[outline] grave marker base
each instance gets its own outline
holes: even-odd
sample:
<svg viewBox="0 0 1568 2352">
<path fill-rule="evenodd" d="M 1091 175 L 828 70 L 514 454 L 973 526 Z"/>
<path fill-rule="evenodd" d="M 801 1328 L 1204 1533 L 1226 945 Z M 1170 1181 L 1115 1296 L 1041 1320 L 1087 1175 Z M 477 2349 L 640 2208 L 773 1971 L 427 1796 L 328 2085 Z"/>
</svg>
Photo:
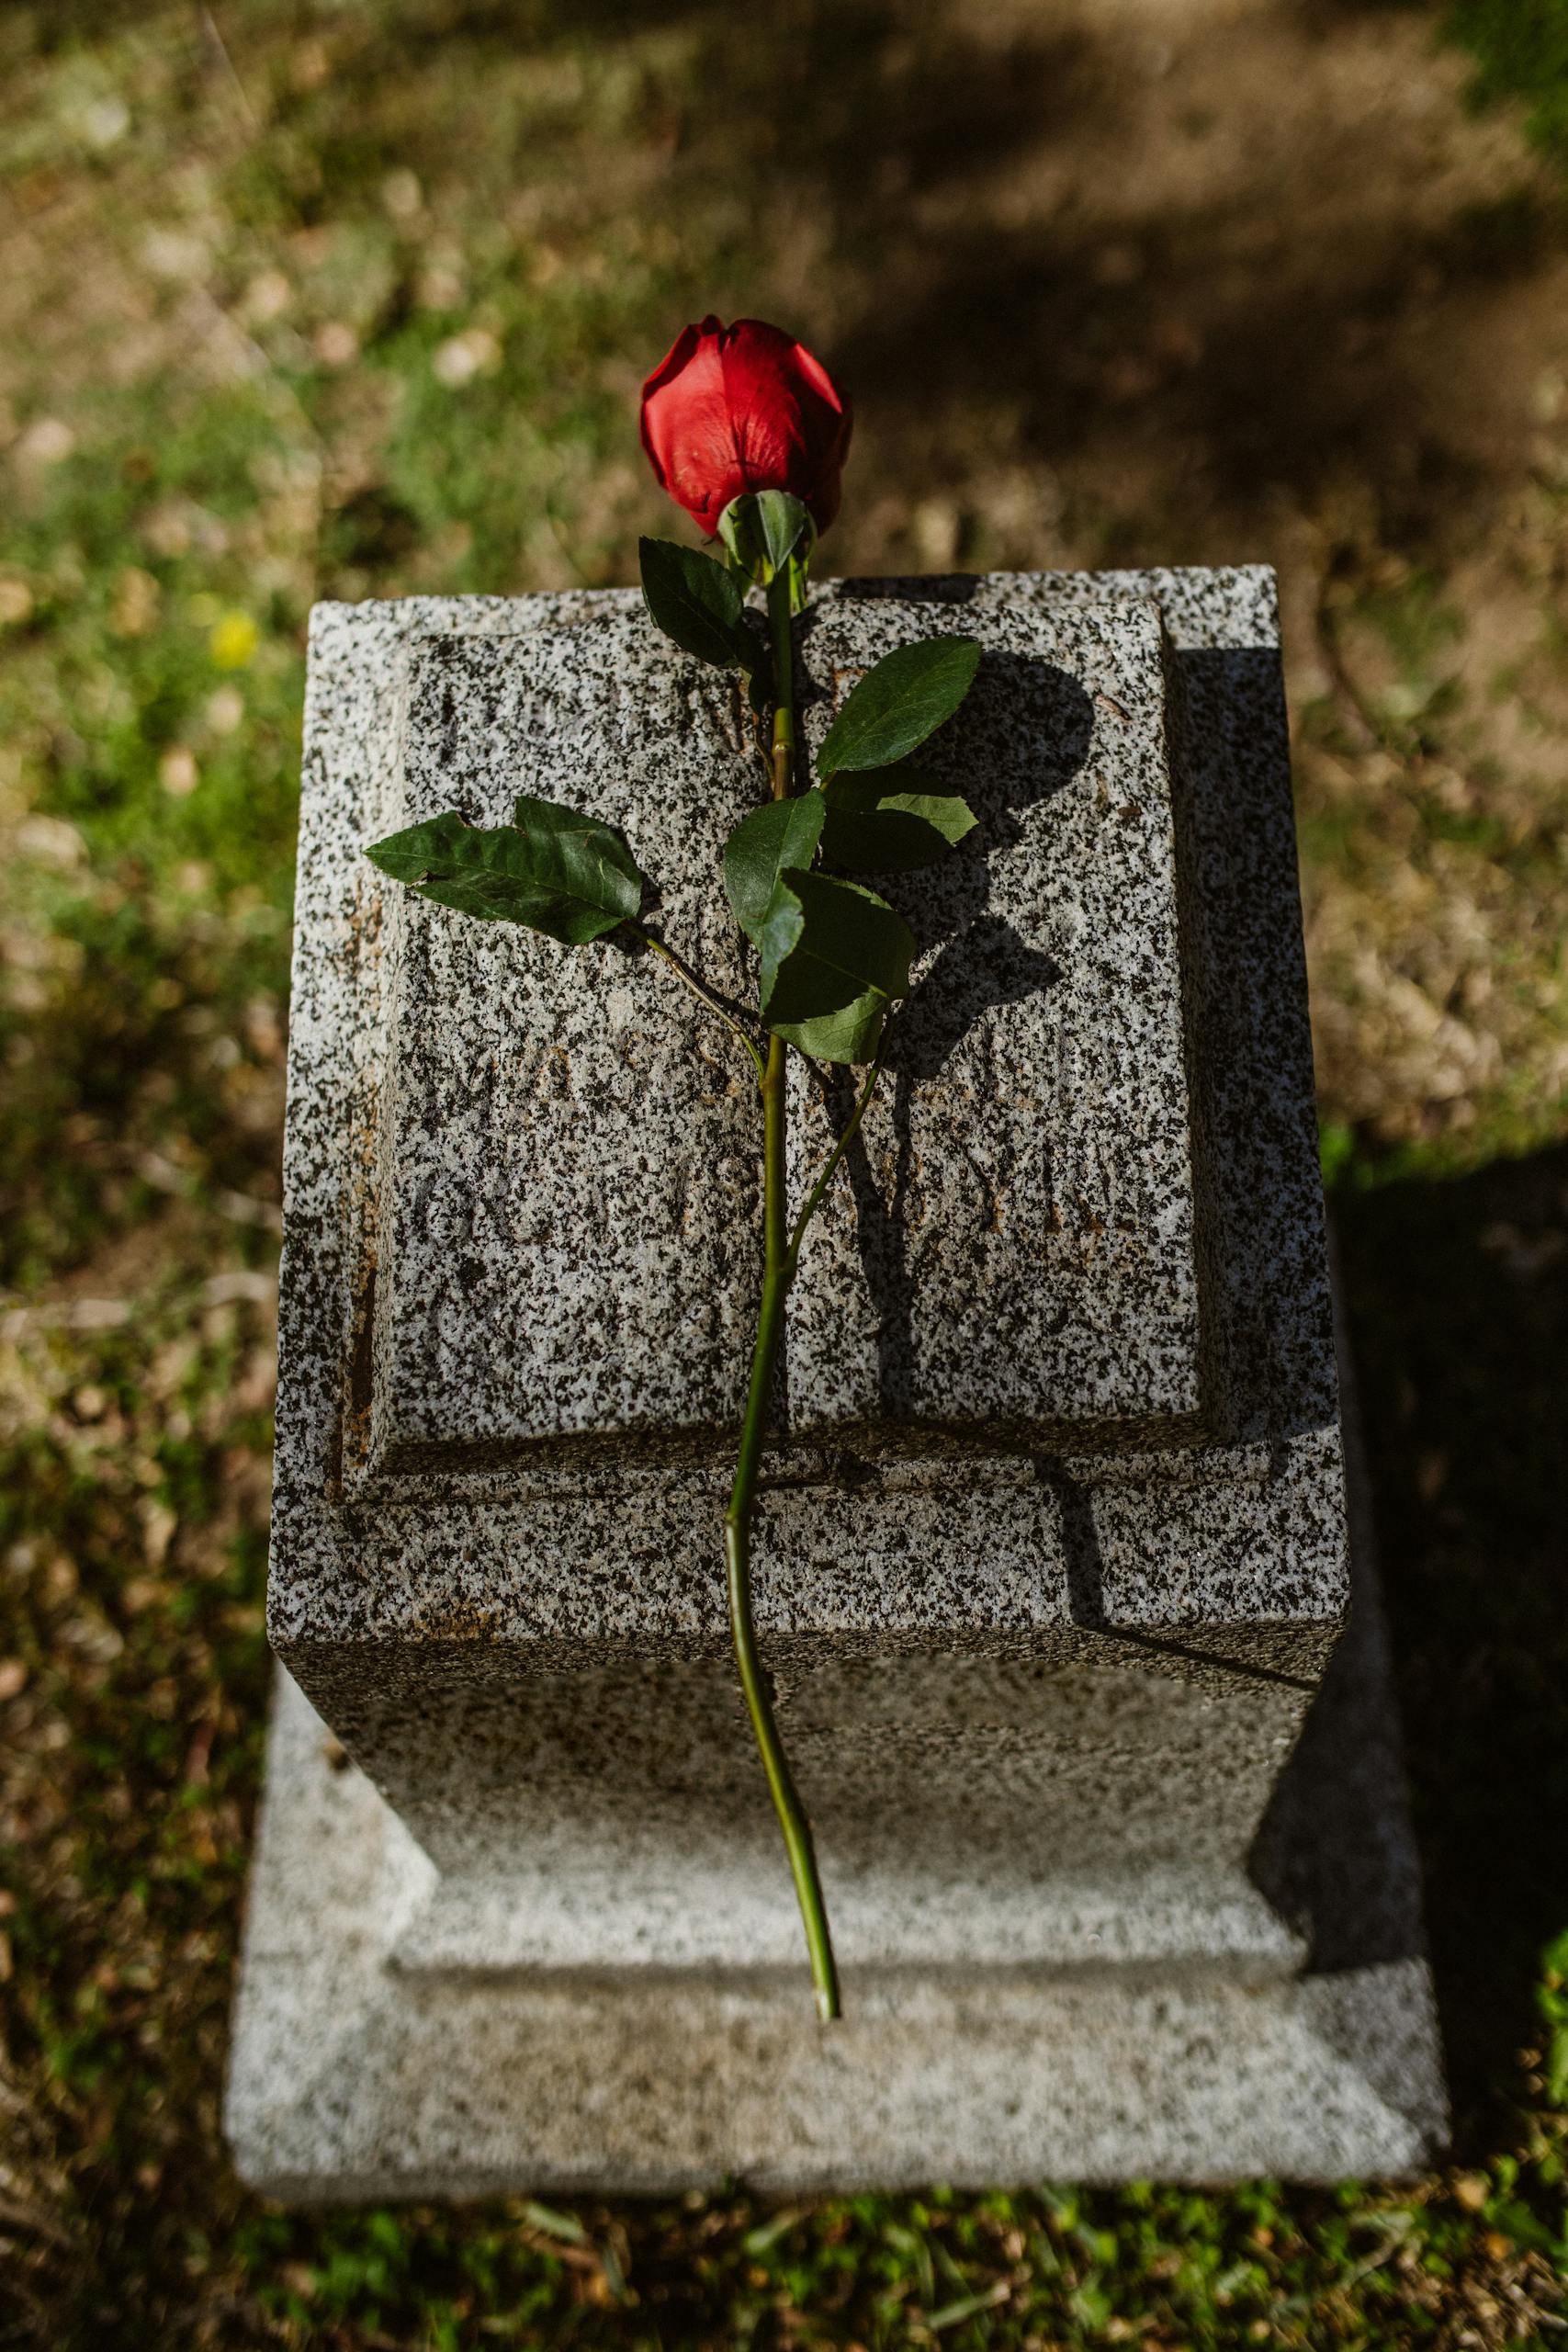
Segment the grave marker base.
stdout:
<svg viewBox="0 0 1568 2352">
<path fill-rule="evenodd" d="M 736 2180 L 757 2191 L 795 2193 L 1139 2177 L 1213 2184 L 1263 2175 L 1304 2182 L 1416 2173 L 1436 2156 L 1447 2125 L 1442 2070 L 1382 1624 L 1363 1541 L 1355 1574 L 1356 1609 L 1292 1768 L 1287 1836 L 1299 1867 L 1301 1823 L 1317 1824 L 1325 1878 L 1316 1895 L 1317 1963 L 1240 1981 L 1229 1939 L 1207 1974 L 1197 1952 L 1172 1965 L 845 1973 L 846 2018 L 826 2030 L 814 2022 L 804 1966 L 715 1982 L 701 1971 L 527 1972 L 502 1963 L 396 1965 L 430 1896 L 434 1870 L 363 1775 L 339 1761 L 322 1723 L 286 1674 L 279 1677 L 231 2061 L 226 2122 L 241 2172 L 253 2188 L 294 2203 L 479 2196 L 530 2190 L 665 2194 Z M 1337 1826 L 1349 1819 L 1361 1870 L 1347 1872 Z M 636 1918 L 604 1921 L 606 1942 L 636 1940 Z"/>
</svg>

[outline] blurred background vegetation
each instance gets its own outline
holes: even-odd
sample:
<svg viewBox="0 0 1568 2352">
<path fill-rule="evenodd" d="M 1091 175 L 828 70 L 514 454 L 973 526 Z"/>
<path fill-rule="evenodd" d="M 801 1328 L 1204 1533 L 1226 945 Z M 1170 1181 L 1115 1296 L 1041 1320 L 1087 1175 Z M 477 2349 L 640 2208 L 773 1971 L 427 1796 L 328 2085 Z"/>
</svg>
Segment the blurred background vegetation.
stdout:
<svg viewBox="0 0 1568 2352">
<path fill-rule="evenodd" d="M 1568 2257 L 1568 1719 L 1560 1373 L 1568 1337 L 1568 0 L 224 0 L 11 4 L 0 15 L 0 1055 L 6 1107 L 0 1152 L 0 2343 L 22 2346 L 942 2345 L 1207 2346 L 1557 2344 Z M 1325 1155 L 1362 1376 L 1460 2133 L 1454 2167 L 1405 2188 L 866 2199 L 775 2211 L 736 2194 L 671 2206 L 285 2218 L 236 2188 L 217 2133 L 225 2020 L 268 1679 L 261 1628 L 290 890 L 304 622 L 312 597 L 536 589 L 629 579 L 637 531 L 668 525 L 635 444 L 636 388 L 683 321 L 710 308 L 773 316 L 806 335 L 857 395 L 859 435 L 827 568 L 863 571 L 1271 559 L 1283 586 Z"/>
</svg>

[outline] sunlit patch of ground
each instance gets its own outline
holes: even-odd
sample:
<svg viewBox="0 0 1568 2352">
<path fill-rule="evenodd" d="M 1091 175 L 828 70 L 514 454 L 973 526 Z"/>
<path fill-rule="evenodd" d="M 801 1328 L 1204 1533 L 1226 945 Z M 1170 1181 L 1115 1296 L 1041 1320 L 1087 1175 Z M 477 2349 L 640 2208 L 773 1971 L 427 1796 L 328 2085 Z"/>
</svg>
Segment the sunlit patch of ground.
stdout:
<svg viewBox="0 0 1568 2352">
<path fill-rule="evenodd" d="M 1559 164 L 1521 137 L 1521 115 L 1465 106 L 1470 64 L 1427 6 L 1318 0 L 784 0 L 770 10 L 602 0 L 269 0 L 56 6 L 0 12 L 0 1047 L 6 1084 L 0 1228 L 0 2302 L 16 2345 L 478 2344 L 1484 2345 L 1556 2340 L 1568 2085 L 1561 1559 L 1551 1384 L 1568 1341 L 1567 810 L 1568 238 Z M 859 434 L 828 562 L 836 571 L 1272 559 L 1282 572 L 1324 1123 L 1358 1330 L 1463 2140 L 1460 2166 L 1401 2192 L 869 2199 L 771 2216 L 739 2197 L 669 2208 L 286 2221 L 241 2196 L 216 2130 L 224 2024 L 266 1681 L 260 1625 L 290 878 L 305 613 L 313 595 L 531 589 L 628 579 L 637 531 L 671 527 L 635 449 L 636 386 L 682 320 L 711 307 L 787 319 L 855 390 Z M 1469 0 L 1458 16 L 1549 117 L 1555 0 Z"/>
</svg>

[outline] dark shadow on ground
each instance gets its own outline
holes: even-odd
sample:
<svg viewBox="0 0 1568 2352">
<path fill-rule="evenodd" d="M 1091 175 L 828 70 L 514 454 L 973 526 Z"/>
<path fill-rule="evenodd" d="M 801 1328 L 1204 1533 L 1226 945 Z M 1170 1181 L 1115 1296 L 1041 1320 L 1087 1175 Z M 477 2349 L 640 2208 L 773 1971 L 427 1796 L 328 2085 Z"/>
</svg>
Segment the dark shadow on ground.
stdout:
<svg viewBox="0 0 1568 2352">
<path fill-rule="evenodd" d="M 1109 202 L 1103 163 L 1148 138 L 1147 41 L 1049 21 L 997 32 L 925 0 L 793 0 L 761 17 L 705 0 L 402 0 L 346 53 L 342 69 L 365 94 L 353 131 L 318 131 L 322 173 L 298 193 L 301 221 L 316 217 L 337 185 L 407 164 L 439 185 L 450 126 L 388 109 L 387 94 L 453 61 L 634 44 L 657 25 L 680 42 L 686 67 L 665 76 L 638 60 L 643 98 L 620 135 L 663 156 L 647 198 L 676 223 L 724 189 L 742 216 L 812 221 L 821 317 L 796 322 L 826 341 L 894 480 L 919 481 L 926 498 L 964 481 L 992 454 L 1066 469 L 1091 455 L 1119 473 L 1164 472 L 1166 514 L 1122 525 L 1130 553 L 1153 554 L 1152 532 L 1256 536 L 1274 493 L 1309 500 L 1350 469 L 1371 483 L 1394 536 L 1438 525 L 1488 491 L 1484 469 L 1440 396 L 1449 363 L 1473 352 L 1495 287 L 1512 272 L 1537 269 L 1562 240 L 1520 157 L 1519 183 L 1480 209 L 1463 197 L 1417 211 L 1391 199 L 1387 119 L 1371 109 L 1363 128 L 1287 112 L 1276 140 L 1247 151 L 1245 187 L 1205 147 L 1257 102 L 1245 53 L 1233 62 L 1190 25 L 1181 31 L 1197 75 L 1164 176 L 1145 199 Z M 1404 15 L 1404 0 L 1299 0 L 1309 39 L 1353 17 Z M 687 289 L 693 305 L 757 303 L 756 286 L 718 287 L 708 275 Z M 310 93 L 280 96 L 280 126 L 317 104 Z M 1364 187 L 1367 201 L 1337 207 L 1333 191 Z M 736 172 L 736 125 L 745 124 L 746 171 Z M 1042 192 L 1059 165 L 1068 175 L 1057 198 Z"/>
<path fill-rule="evenodd" d="M 1274 492 L 1308 501 L 1350 469 L 1372 483 L 1393 532 L 1420 532 L 1482 492 L 1475 456 L 1436 389 L 1473 341 L 1496 284 L 1512 271 L 1535 268 L 1561 234 L 1527 177 L 1481 209 L 1463 197 L 1417 211 L 1389 198 L 1388 122 L 1370 114 L 1363 132 L 1285 111 L 1277 140 L 1248 152 L 1244 197 L 1229 167 L 1203 160 L 1231 110 L 1252 105 L 1245 41 L 1232 61 L 1188 27 L 1196 75 L 1187 132 L 1148 201 L 1107 202 L 1102 161 L 1148 136 L 1148 71 L 1137 39 L 1043 22 L 998 36 L 918 0 L 795 0 L 787 38 L 761 53 L 751 24 L 693 12 L 704 30 L 705 103 L 682 117 L 670 167 L 672 187 L 729 170 L 729 123 L 741 118 L 789 126 L 757 167 L 773 202 L 827 217 L 828 278 L 863 290 L 834 325 L 833 362 L 895 468 L 931 494 L 982 463 L 976 440 L 998 430 L 1017 458 L 1068 469 L 1092 454 L 1123 473 L 1145 460 L 1168 480 L 1166 528 L 1194 529 L 1201 516 L 1251 533 Z M 1308 27 L 1403 9 L 1303 3 Z M 1331 192 L 1353 186 L 1368 199 L 1341 213 Z M 1068 175 L 1056 201 L 1041 191 L 1057 165 Z"/>
<path fill-rule="evenodd" d="M 1403 1182 L 1335 1196 L 1346 1300 L 1360 1387 L 1384 1584 L 1427 1884 L 1427 1906 L 1461 2147 L 1478 2132 L 1489 2098 L 1538 2031 L 1532 2004 L 1543 1945 L 1568 1923 L 1568 1551 L 1563 1533 L 1563 1468 L 1568 1451 L 1563 1369 L 1568 1363 L 1568 1148 L 1560 1148 L 1447 1182 Z"/>
</svg>

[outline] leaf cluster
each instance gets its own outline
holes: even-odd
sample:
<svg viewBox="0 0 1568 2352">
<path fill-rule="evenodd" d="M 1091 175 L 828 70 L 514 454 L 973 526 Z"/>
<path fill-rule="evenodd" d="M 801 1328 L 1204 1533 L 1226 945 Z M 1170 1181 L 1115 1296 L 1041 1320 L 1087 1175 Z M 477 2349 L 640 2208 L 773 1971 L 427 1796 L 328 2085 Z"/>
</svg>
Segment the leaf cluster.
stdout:
<svg viewBox="0 0 1568 2352">
<path fill-rule="evenodd" d="M 817 755 L 815 788 L 751 811 L 733 831 L 724 856 L 724 885 L 736 919 L 760 954 L 759 1006 L 767 1028 L 820 1059 L 859 1063 L 871 1058 L 890 1006 L 908 993 L 915 941 L 903 919 L 877 892 L 850 876 L 919 868 L 947 854 L 976 825 L 973 810 L 915 756 L 960 706 L 979 667 L 980 647 L 972 638 L 946 636 L 902 646 L 885 657 L 858 683 L 830 726 Z M 644 594 L 651 618 L 685 650 L 728 667 L 744 658 L 734 631 L 744 627 L 734 576 L 705 555 L 670 542 L 642 542 Z M 763 538 L 775 571 L 793 557 L 790 517 L 773 517 L 764 494 L 736 527 Z M 733 613 L 719 635 L 705 624 L 724 588 L 734 593 Z"/>
<path fill-rule="evenodd" d="M 812 789 L 754 809 L 734 828 L 724 854 L 724 885 L 733 913 L 759 956 L 759 1012 L 767 1029 L 820 1059 L 852 1064 L 872 1058 L 890 1007 L 908 993 L 915 940 L 900 914 L 859 876 L 910 870 L 943 858 L 976 825 L 973 810 L 918 755 L 964 699 L 981 658 L 973 638 L 944 636 L 900 647 L 882 659 L 855 686 L 821 741 Z M 645 885 L 624 836 L 604 821 L 554 802 L 521 795 L 509 826 L 476 827 L 451 810 L 379 840 L 367 853 L 380 868 L 421 895 L 479 919 L 513 922 L 575 945 L 637 925 Z M 731 567 L 671 542 L 642 541 L 642 586 L 649 617 L 682 651 L 718 668 L 741 670 L 759 707 L 771 691 L 766 641 L 746 616 L 736 550 Z M 737 504 L 754 510 L 734 519 L 739 542 L 754 536 L 774 577 L 795 564 L 808 519 L 797 502 L 767 492 Z"/>
</svg>

